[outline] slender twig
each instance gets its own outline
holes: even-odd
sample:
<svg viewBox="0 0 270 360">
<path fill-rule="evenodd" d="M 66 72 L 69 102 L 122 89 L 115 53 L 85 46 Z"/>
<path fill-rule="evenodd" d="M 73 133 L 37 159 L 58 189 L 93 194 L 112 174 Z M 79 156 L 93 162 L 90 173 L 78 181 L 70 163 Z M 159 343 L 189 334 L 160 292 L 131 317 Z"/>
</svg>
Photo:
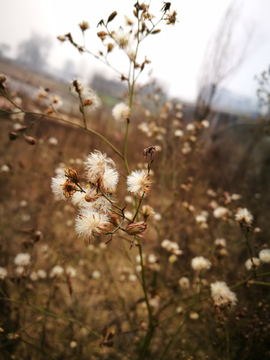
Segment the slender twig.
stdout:
<svg viewBox="0 0 270 360">
<path fill-rule="evenodd" d="M 78 93 L 81 106 L 80 104 L 80 110 L 82 114 L 83 118 L 84 126 L 87 131 L 87 129 L 85 114 L 84 107 L 81 95 L 79 94 L 81 93 Z"/>
<path fill-rule="evenodd" d="M 178 334 L 182 328 L 186 320 L 186 317 L 179 325 L 177 329 L 171 338 L 164 350 L 159 359 L 160 360 L 164 359 L 164 357 L 168 351 L 173 341 Z"/>
<path fill-rule="evenodd" d="M 106 138 L 102 135 L 96 131 L 92 129 L 86 128 L 85 127 L 81 125 L 65 119 L 61 117 L 53 116 L 48 114 L 35 112 L 31 111 L 23 110 L 24 109 L 17 107 L 21 110 L 18 113 L 22 112 L 26 114 L 37 115 L 41 116 L 42 117 L 46 117 L 51 119 L 58 120 L 71 125 L 81 128 L 87 131 L 96 135 L 100 138 L 118 155 L 123 159 L 124 157 L 118 149 Z M 5 114 L 9 115 L 13 114 L 13 112 L 5 111 Z M 6 98 L 12 103 L 15 104 L 10 98 Z M 0 115 L 4 115 L 2 114 L 0 114 Z"/>
<path fill-rule="evenodd" d="M 226 340 L 227 356 L 227 360 L 230 360 L 230 346 L 229 337 L 229 333 L 227 328 L 226 321 L 224 323 L 225 334 L 226 336 Z"/>
<path fill-rule="evenodd" d="M 267 286 L 270 286 L 270 283 L 263 282 L 253 281 L 252 280 L 247 283 L 252 284 Z"/>
</svg>

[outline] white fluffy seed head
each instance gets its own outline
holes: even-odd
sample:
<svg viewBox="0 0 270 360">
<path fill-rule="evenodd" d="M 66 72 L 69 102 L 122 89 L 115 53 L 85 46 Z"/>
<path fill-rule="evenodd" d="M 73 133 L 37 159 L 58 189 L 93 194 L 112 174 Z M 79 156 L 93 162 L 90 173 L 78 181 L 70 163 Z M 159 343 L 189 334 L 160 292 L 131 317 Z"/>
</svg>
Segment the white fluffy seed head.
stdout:
<svg viewBox="0 0 270 360">
<path fill-rule="evenodd" d="M 183 277 L 179 279 L 179 284 L 181 288 L 186 289 L 190 288 L 190 282 L 188 278 L 187 277 Z"/>
<path fill-rule="evenodd" d="M 53 267 L 50 273 L 50 276 L 51 278 L 62 275 L 64 271 L 63 267 L 62 267 L 58 265 L 57 265 Z"/>
<path fill-rule="evenodd" d="M 219 206 L 214 210 L 213 214 L 215 218 L 222 218 L 226 216 L 228 212 L 228 209 L 224 207 L 220 206 Z"/>
<path fill-rule="evenodd" d="M 120 104 L 116 104 L 112 110 L 112 114 L 115 120 L 117 121 L 121 121 L 123 122 L 130 118 L 130 108 L 124 103 L 118 103 Z"/>
<path fill-rule="evenodd" d="M 259 254 L 259 258 L 262 263 L 270 263 L 270 249 L 264 249 L 262 250 L 261 250 Z"/>
<path fill-rule="evenodd" d="M 86 208 L 87 209 L 81 209 L 81 210 L 75 221 L 75 230 L 76 232 L 79 237 L 83 236 L 86 239 L 92 239 L 93 236 L 98 236 L 107 231 L 107 227 L 109 224 L 109 218 L 107 215 L 97 212 L 95 212 Z"/>
<path fill-rule="evenodd" d="M 99 179 L 103 177 L 104 173 L 105 173 L 106 167 L 113 168 L 115 168 L 115 164 L 113 160 L 107 157 L 107 154 L 105 153 L 102 154 L 100 151 L 96 150 L 94 152 L 90 153 L 87 157 L 86 161 L 84 162 L 85 166 L 86 174 L 86 179 L 95 184 Z"/>
<path fill-rule="evenodd" d="M 55 197 L 59 198 L 63 200 L 67 200 L 65 196 L 64 197 L 63 189 L 62 185 L 64 185 L 67 179 L 64 174 L 65 173 L 63 173 L 58 175 L 54 178 L 52 178 L 51 185 L 52 191 L 55 196 Z"/>
<path fill-rule="evenodd" d="M 21 253 L 17 254 L 17 255 L 14 260 L 15 265 L 20 266 L 26 266 L 30 264 L 31 257 L 30 254 L 26 253 Z"/>
<path fill-rule="evenodd" d="M 150 186 L 151 182 L 148 175 L 147 171 L 143 170 L 136 170 L 131 173 L 127 178 L 127 190 L 133 194 L 142 197 L 142 196 L 144 192 L 146 193 L 150 190 Z"/>
<path fill-rule="evenodd" d="M 7 275 L 8 273 L 6 269 L 1 267 L 0 268 L 0 279 L 4 279 Z"/>
<path fill-rule="evenodd" d="M 117 185 L 118 183 L 119 175 L 116 169 L 107 167 L 105 167 L 105 169 L 101 182 L 101 187 L 104 192 L 113 194 L 114 193 L 116 192 Z"/>
<path fill-rule="evenodd" d="M 253 220 L 253 215 L 245 208 L 243 208 L 238 210 L 235 216 L 235 218 L 238 222 L 243 224 L 246 225 L 251 225 L 251 224 Z"/>
<path fill-rule="evenodd" d="M 211 284 L 211 295 L 214 301 L 214 305 L 223 308 L 229 306 L 233 306 L 236 304 L 237 300 L 236 294 L 232 292 L 226 284 L 227 283 L 218 281 L 216 282 Z"/>
<path fill-rule="evenodd" d="M 196 257 L 192 259 L 191 264 L 191 265 L 193 269 L 198 271 L 206 269 L 204 270 L 206 270 L 210 269 L 212 264 L 211 263 L 210 261 L 201 256 L 200 257 Z"/>
<path fill-rule="evenodd" d="M 255 268 L 259 266 L 260 264 L 260 259 L 255 257 L 253 257 L 251 261 L 251 259 L 248 259 L 245 263 L 245 268 L 246 266 L 247 270 L 251 270 L 253 268 L 253 264 L 254 264 Z M 253 259 L 253 263 L 252 262 Z"/>
</svg>

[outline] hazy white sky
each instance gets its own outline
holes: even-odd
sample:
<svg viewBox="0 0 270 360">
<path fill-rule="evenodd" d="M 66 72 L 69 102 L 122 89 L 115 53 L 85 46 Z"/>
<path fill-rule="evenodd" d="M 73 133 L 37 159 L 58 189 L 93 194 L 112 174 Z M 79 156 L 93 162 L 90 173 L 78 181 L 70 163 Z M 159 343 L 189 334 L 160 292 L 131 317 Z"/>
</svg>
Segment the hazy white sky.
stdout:
<svg viewBox="0 0 270 360">
<path fill-rule="evenodd" d="M 85 55 L 81 55 L 68 43 L 61 44 L 55 36 L 70 32 L 79 43 L 83 39 L 77 23 L 85 20 L 89 22 L 91 29 L 86 32 L 86 43 L 89 49 L 96 53 L 98 49 L 102 50 L 102 45 L 96 34 L 96 25 L 102 18 L 106 19 L 110 13 L 116 10 L 118 14 L 111 26 L 115 31 L 124 21 L 124 13 L 132 18 L 132 11 L 135 0 L 17 0 L 0 0 L 1 19 L 0 26 L 0 43 L 6 43 L 12 45 L 12 54 L 16 55 L 16 47 L 18 43 L 30 37 L 33 32 L 53 38 L 53 47 L 48 59 L 49 63 L 58 68 L 62 67 L 66 59 L 70 59 L 76 62 L 76 67 L 81 76 L 85 74 L 91 76 L 97 71 L 105 73 L 107 69 L 95 59 Z M 177 0 L 172 2 L 172 9 L 177 10 L 179 21 L 173 26 L 161 25 L 162 33 L 149 37 L 143 42 L 140 50 L 141 60 L 146 55 L 152 62 L 149 68 L 153 68 L 153 76 L 161 80 L 170 95 L 177 96 L 190 100 L 195 99 L 197 88 L 197 81 L 206 45 L 210 37 L 214 32 L 222 16 L 230 4 L 232 0 Z M 256 35 L 258 45 L 254 44 L 254 51 L 236 75 L 226 83 L 226 87 L 254 98 L 256 91 L 256 83 L 253 76 L 267 69 L 270 62 L 270 0 L 241 0 L 239 26 L 242 30 L 237 34 L 233 34 L 242 42 L 244 37 L 245 29 L 251 29 Z M 117 56 L 117 51 L 113 51 L 112 55 L 113 63 L 125 74 L 127 63 Z M 163 3 L 159 0 L 152 0 L 150 12 L 159 16 Z M 107 72 L 110 77 L 114 76 L 112 72 Z M 148 79 L 144 75 L 143 80 Z"/>
</svg>

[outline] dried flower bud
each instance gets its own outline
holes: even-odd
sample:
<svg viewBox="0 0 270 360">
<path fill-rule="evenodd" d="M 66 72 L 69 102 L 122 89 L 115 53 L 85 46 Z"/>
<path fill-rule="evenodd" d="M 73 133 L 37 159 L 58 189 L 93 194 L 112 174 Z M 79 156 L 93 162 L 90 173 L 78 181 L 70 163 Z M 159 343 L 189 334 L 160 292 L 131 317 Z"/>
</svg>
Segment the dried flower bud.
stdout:
<svg viewBox="0 0 270 360">
<path fill-rule="evenodd" d="M 78 173 L 76 169 L 68 168 L 66 169 L 64 169 L 65 175 L 69 180 L 75 183 L 78 183 L 79 182 L 79 178 Z"/>
<path fill-rule="evenodd" d="M 65 183 L 62 185 L 61 186 L 63 189 L 63 194 L 67 199 L 73 196 L 74 193 L 78 190 L 77 186 L 68 179 L 67 179 Z"/>
<path fill-rule="evenodd" d="M 97 25 L 97 27 L 102 26 L 100 25 L 105 25 L 104 22 L 103 18 L 102 21 L 101 19 Z"/>
<path fill-rule="evenodd" d="M 118 215 L 114 213 L 110 213 L 110 223 L 114 225 L 116 227 L 118 227 L 121 221 L 121 217 Z"/>
<path fill-rule="evenodd" d="M 70 90 L 73 87 L 75 91 L 76 92 L 80 95 L 82 94 L 83 88 L 81 84 L 82 83 L 79 83 L 77 79 L 74 79 L 71 83 L 69 87 Z"/>
<path fill-rule="evenodd" d="M 83 104 L 83 106 L 90 107 L 93 105 L 94 101 L 92 99 L 86 98 L 88 99 L 84 99 Z"/>
<path fill-rule="evenodd" d="M 42 240 L 43 236 L 42 232 L 39 230 L 35 230 L 33 234 L 33 238 L 34 242 L 39 242 L 37 241 Z"/>
<path fill-rule="evenodd" d="M 97 193 L 96 189 L 92 190 L 89 189 L 86 194 L 85 197 L 85 201 L 90 202 L 94 202 L 98 200 L 98 198 L 102 196 L 100 193 Z"/>
<path fill-rule="evenodd" d="M 156 146 L 151 146 L 149 147 L 144 149 L 142 154 L 144 158 L 145 156 L 146 158 L 146 160 L 148 155 L 152 158 L 150 159 L 154 159 L 154 156 L 157 150 Z"/>
<path fill-rule="evenodd" d="M 6 83 L 5 85 L 6 79 L 7 79 L 5 75 L 0 75 L 0 89 L 5 90 L 6 88 Z"/>
<path fill-rule="evenodd" d="M 162 31 L 160 30 L 162 29 L 156 29 L 158 30 L 154 30 L 150 33 L 152 34 L 156 34 Z"/>
<path fill-rule="evenodd" d="M 117 15 L 117 11 L 114 11 L 113 14 L 112 12 L 108 18 L 107 23 L 111 22 Z"/>
<path fill-rule="evenodd" d="M 115 333 L 114 329 L 112 332 L 111 330 L 109 334 L 108 335 L 107 340 L 111 340 L 113 337 Z"/>
<path fill-rule="evenodd" d="M 129 235 L 136 236 L 142 236 L 141 234 L 147 229 L 147 225 L 144 221 L 140 221 L 142 222 L 132 223 L 127 226 L 126 231 Z"/>
<path fill-rule="evenodd" d="M 82 22 L 78 24 L 82 32 L 83 32 L 88 29 L 90 28 L 89 23 L 85 21 L 82 21 Z"/>
<path fill-rule="evenodd" d="M 142 214 L 144 218 L 144 221 L 147 221 L 148 217 L 152 214 L 154 214 L 153 209 L 151 206 L 147 205 L 143 205 L 141 211 Z"/>
<path fill-rule="evenodd" d="M 103 344 L 108 347 L 113 347 L 114 343 L 111 339 L 110 341 L 104 341 L 104 343 Z"/>
<path fill-rule="evenodd" d="M 107 46 L 107 51 L 108 53 L 112 51 L 114 47 L 115 46 L 111 43 L 110 42 Z"/>
<path fill-rule="evenodd" d="M 57 39 L 62 42 L 65 42 L 66 41 L 66 37 L 61 35 L 57 36 Z"/>
<path fill-rule="evenodd" d="M 101 31 L 97 33 L 97 36 L 103 41 L 105 38 L 107 34 L 105 31 Z"/>
<path fill-rule="evenodd" d="M 36 143 L 36 139 L 32 137 L 25 135 L 24 134 L 24 138 L 26 142 L 30 145 L 35 145 Z"/>
<path fill-rule="evenodd" d="M 10 140 L 15 140 L 21 135 L 15 132 L 10 132 L 9 135 Z"/>
<path fill-rule="evenodd" d="M 162 11 L 166 12 L 167 11 L 170 9 L 171 3 L 169 2 L 165 2 L 164 5 L 161 10 Z"/>
</svg>

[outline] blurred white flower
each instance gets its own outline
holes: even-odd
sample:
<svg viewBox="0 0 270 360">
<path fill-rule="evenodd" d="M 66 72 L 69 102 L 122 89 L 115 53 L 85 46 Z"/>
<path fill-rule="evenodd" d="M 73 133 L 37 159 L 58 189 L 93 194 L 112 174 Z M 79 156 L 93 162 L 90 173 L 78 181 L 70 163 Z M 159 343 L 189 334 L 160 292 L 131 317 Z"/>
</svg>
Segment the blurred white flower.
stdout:
<svg viewBox="0 0 270 360">
<path fill-rule="evenodd" d="M 77 342 L 75 341 L 71 341 L 70 344 L 70 348 L 74 348 L 77 347 Z"/>
<path fill-rule="evenodd" d="M 178 129 L 176 130 L 175 130 L 174 134 L 176 137 L 180 137 L 184 136 L 184 132 L 182 130 Z"/>
<path fill-rule="evenodd" d="M 240 199 L 243 197 L 239 194 L 232 194 L 231 197 L 231 199 L 235 201 Z"/>
<path fill-rule="evenodd" d="M 92 272 L 92 275 L 91 275 L 93 279 L 99 279 L 101 277 L 101 273 L 97 270 L 96 270 Z"/>
<path fill-rule="evenodd" d="M 156 255 L 152 254 L 149 254 L 148 257 L 148 262 L 150 263 L 154 263 L 158 260 L 157 259 Z"/>
<path fill-rule="evenodd" d="M 217 238 L 215 241 L 215 245 L 217 246 L 226 247 L 226 240 L 222 238 Z"/>
<path fill-rule="evenodd" d="M 20 266 L 26 266 L 30 264 L 31 257 L 30 254 L 26 253 L 21 253 L 17 254 L 14 260 L 15 265 Z"/>
<path fill-rule="evenodd" d="M 4 279 L 7 275 L 8 273 L 6 269 L 2 267 L 0 267 L 0 279 Z"/>
<path fill-rule="evenodd" d="M 211 294 L 212 298 L 214 301 L 214 306 L 222 309 L 226 307 L 234 306 L 236 304 L 237 300 L 235 293 L 231 291 L 225 282 L 218 281 L 216 282 L 211 284 Z"/>
<path fill-rule="evenodd" d="M 260 266 L 260 259 L 255 257 L 253 257 L 252 260 L 251 260 L 252 259 L 248 259 L 245 263 L 245 268 L 246 266 L 247 270 L 251 270 L 253 268 L 253 264 L 254 262 L 254 264 L 255 268 L 259 266 Z M 252 261 L 253 259 L 253 262 L 252 264 Z"/>
<path fill-rule="evenodd" d="M 29 276 L 32 281 L 37 281 L 38 280 L 38 276 L 37 272 L 33 271 L 32 271 Z"/>
<path fill-rule="evenodd" d="M 179 284 L 181 288 L 186 289 L 190 288 L 190 282 L 188 278 L 187 277 L 183 277 L 179 279 Z"/>
<path fill-rule="evenodd" d="M 253 220 L 253 216 L 246 208 L 242 208 L 238 210 L 235 216 L 235 218 L 238 222 L 243 224 L 246 225 L 251 225 L 251 224 Z"/>
<path fill-rule="evenodd" d="M 193 311 L 191 311 L 190 314 L 190 319 L 195 320 L 197 320 L 199 318 L 199 314 Z"/>
<path fill-rule="evenodd" d="M 126 121 L 130 116 L 130 108 L 124 103 L 117 103 L 112 110 L 112 114 L 115 120 L 120 121 Z"/>
<path fill-rule="evenodd" d="M 161 214 L 157 213 L 156 212 L 153 216 L 153 219 L 156 221 L 160 221 L 162 218 Z"/>
<path fill-rule="evenodd" d="M 201 124 L 204 128 L 208 128 L 210 124 L 208 120 L 203 120 L 202 119 Z"/>
<path fill-rule="evenodd" d="M 193 123 L 189 123 L 186 127 L 187 131 L 194 131 L 196 128 L 194 124 Z"/>
<path fill-rule="evenodd" d="M 191 264 L 191 265 L 194 270 L 198 270 L 198 271 L 206 269 L 204 270 L 206 270 L 210 269 L 212 264 L 211 263 L 210 261 L 201 256 L 200 257 L 196 257 L 192 259 Z"/>
<path fill-rule="evenodd" d="M 77 272 L 76 269 L 69 265 L 69 266 L 66 267 L 66 274 L 70 276 L 71 277 L 75 277 Z"/>
<path fill-rule="evenodd" d="M 126 195 L 124 199 L 126 203 L 128 203 L 132 204 L 134 200 L 133 197 L 128 195 L 127 197 Z"/>
<path fill-rule="evenodd" d="M 228 212 L 228 209 L 224 207 L 220 206 L 219 206 L 214 210 L 213 214 L 215 218 L 222 218 L 226 216 Z"/>
<path fill-rule="evenodd" d="M 259 258 L 262 263 L 270 263 L 270 249 L 264 249 L 262 250 L 261 250 L 259 254 Z"/>
<path fill-rule="evenodd" d="M 63 267 L 62 267 L 58 265 L 57 265 L 53 267 L 50 273 L 50 278 L 51 278 L 62 275 L 64 272 L 64 271 Z"/>
<path fill-rule="evenodd" d="M 51 145 L 57 146 L 58 145 L 58 141 L 55 137 L 51 137 L 48 139 L 48 143 Z"/>
<path fill-rule="evenodd" d="M 137 276 L 135 274 L 131 274 L 128 276 L 128 280 L 132 282 L 137 281 Z"/>
<path fill-rule="evenodd" d="M 38 271 L 37 269 L 37 274 L 40 279 L 45 279 L 47 276 L 46 270 L 45 272 L 43 269 L 39 269 Z"/>
<path fill-rule="evenodd" d="M 6 165 L 5 164 L 1 166 L 1 172 L 9 172 L 10 170 L 10 168 Z"/>
<path fill-rule="evenodd" d="M 130 31 L 126 33 L 122 27 L 121 26 L 117 32 L 112 32 L 112 36 L 115 41 L 121 49 L 125 49 L 130 46 L 131 46 L 131 34 L 132 32 Z"/>
<path fill-rule="evenodd" d="M 207 195 L 211 196 L 212 197 L 216 197 L 217 195 L 217 193 L 213 190 L 212 189 L 208 189 L 207 191 Z"/>
</svg>

